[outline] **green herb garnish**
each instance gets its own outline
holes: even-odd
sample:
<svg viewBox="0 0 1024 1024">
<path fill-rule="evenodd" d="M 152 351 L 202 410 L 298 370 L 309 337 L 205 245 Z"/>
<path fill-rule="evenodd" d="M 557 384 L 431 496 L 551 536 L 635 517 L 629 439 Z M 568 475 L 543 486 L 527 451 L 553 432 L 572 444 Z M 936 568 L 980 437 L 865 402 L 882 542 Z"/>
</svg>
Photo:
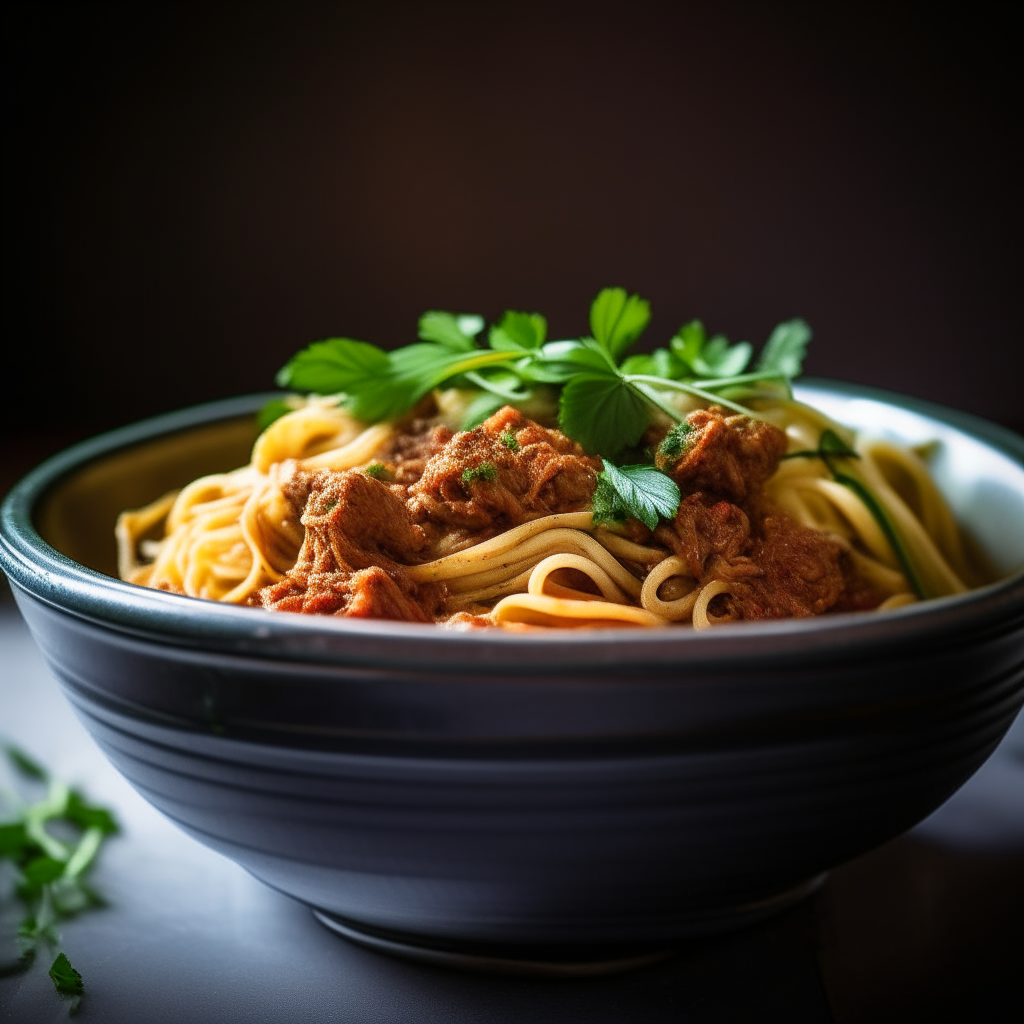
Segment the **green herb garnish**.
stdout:
<svg viewBox="0 0 1024 1024">
<path fill-rule="evenodd" d="M 515 434 L 510 430 L 506 430 L 500 437 L 501 443 L 510 451 L 515 452 L 519 450 L 520 446 Z"/>
<path fill-rule="evenodd" d="M 684 450 L 689 442 L 689 436 L 691 432 L 691 426 L 684 421 L 671 428 L 666 436 L 658 447 L 658 455 L 665 459 L 672 460 L 678 457 Z"/>
<path fill-rule="evenodd" d="M 465 469 L 461 475 L 461 482 L 467 487 L 477 482 L 493 482 L 497 476 L 497 472 L 495 466 L 489 462 L 485 462 L 475 467 Z"/>
<path fill-rule="evenodd" d="M 15 797 L 15 819 L 0 823 L 0 860 L 10 861 L 15 873 L 15 894 L 26 910 L 17 930 L 20 958 L 14 965 L 0 965 L 0 973 L 15 973 L 29 969 L 40 946 L 59 947 L 60 939 L 57 926 L 61 920 L 104 902 L 85 880 L 105 839 L 119 829 L 110 809 L 90 804 L 82 793 L 50 778 L 49 773 L 21 750 L 10 746 L 4 749 L 9 763 L 26 779 L 46 785 L 46 795 L 33 803 L 23 804 Z M 75 1013 L 84 990 L 81 975 L 71 964 L 64 952 L 59 952 L 48 971 L 57 993 L 70 997 L 69 1012 Z M 72 839 L 57 839 L 47 828 L 57 822 Z"/>
<path fill-rule="evenodd" d="M 618 467 L 605 458 L 593 501 L 594 522 L 620 522 L 628 516 L 638 519 L 652 530 L 656 528 L 661 517 L 671 520 L 678 509 L 681 499 L 680 489 L 670 477 L 651 466 L 641 465 Z"/>
<path fill-rule="evenodd" d="M 369 465 L 363 467 L 363 472 L 368 476 L 379 481 L 386 481 L 391 478 L 391 474 L 387 467 L 382 463 L 370 463 Z"/>
<path fill-rule="evenodd" d="M 678 423 L 685 418 L 665 394 L 674 390 L 746 415 L 757 415 L 736 400 L 745 395 L 756 396 L 759 383 L 769 380 L 787 385 L 799 372 L 811 330 L 799 319 L 778 325 L 767 340 L 754 372 L 745 372 L 754 350 L 748 342 L 729 343 L 721 334 L 708 337 L 699 320 L 683 325 L 666 348 L 625 358 L 628 350 L 640 337 L 651 319 L 650 303 L 622 288 L 605 288 L 594 298 L 589 314 L 590 335 L 574 340 L 547 341 L 547 321 L 540 314 L 508 310 L 489 330 L 482 345 L 483 319 L 433 310 L 420 317 L 417 343 L 389 352 L 365 342 L 340 337 L 317 342 L 296 354 L 276 376 L 280 387 L 335 396 L 356 417 L 369 422 L 403 415 L 434 387 L 463 387 L 479 391 L 464 417 L 463 429 L 476 426 L 504 404 L 521 405 L 533 398 L 537 384 L 560 386 L 559 428 L 590 452 L 613 458 L 636 445 L 658 411 Z"/>
<path fill-rule="evenodd" d="M 54 984 L 56 991 L 62 994 L 80 997 L 83 993 L 84 987 L 81 974 L 73 967 L 65 954 L 61 951 L 54 961 L 48 973 Z"/>
</svg>

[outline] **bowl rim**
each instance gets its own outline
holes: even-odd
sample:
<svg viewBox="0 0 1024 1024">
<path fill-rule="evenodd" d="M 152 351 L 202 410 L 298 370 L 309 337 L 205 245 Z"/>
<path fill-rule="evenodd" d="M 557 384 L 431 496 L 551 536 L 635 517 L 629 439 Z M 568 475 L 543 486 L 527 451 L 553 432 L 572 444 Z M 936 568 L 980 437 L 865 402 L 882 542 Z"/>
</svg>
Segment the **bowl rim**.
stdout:
<svg viewBox="0 0 1024 1024">
<path fill-rule="evenodd" d="M 251 414 L 280 392 L 263 392 L 206 403 L 136 422 L 83 441 L 47 459 L 15 484 L 0 507 L 0 566 L 18 590 L 51 607 L 92 624 L 161 642 L 212 650 L 242 650 L 293 661 L 338 663 L 366 661 L 400 663 L 419 662 L 463 664 L 487 651 L 496 668 L 511 657 L 518 672 L 529 662 L 587 664 L 686 662 L 751 662 L 770 656 L 820 653 L 897 646 L 918 636 L 1024 616 L 1024 568 L 999 581 L 957 596 L 934 599 L 875 616 L 864 613 L 843 613 L 807 618 L 724 625 L 711 630 L 559 630 L 513 633 L 498 629 L 452 630 L 433 625 L 278 613 L 219 603 L 145 588 L 113 578 L 76 562 L 49 545 L 36 530 L 32 517 L 39 500 L 59 481 L 89 463 L 124 448 L 176 432 Z M 817 392 L 890 404 L 952 427 L 1024 466 L 1024 439 L 1009 430 L 967 413 L 869 386 L 808 377 L 796 383 L 796 394 L 812 397 Z"/>
</svg>

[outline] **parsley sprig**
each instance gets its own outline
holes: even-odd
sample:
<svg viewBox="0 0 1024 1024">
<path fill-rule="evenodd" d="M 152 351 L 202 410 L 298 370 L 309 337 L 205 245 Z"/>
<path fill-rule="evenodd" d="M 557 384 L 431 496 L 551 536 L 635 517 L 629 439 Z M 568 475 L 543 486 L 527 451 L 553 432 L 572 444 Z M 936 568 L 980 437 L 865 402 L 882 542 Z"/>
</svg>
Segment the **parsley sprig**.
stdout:
<svg viewBox="0 0 1024 1024">
<path fill-rule="evenodd" d="M 430 310 L 419 319 L 418 342 L 389 352 L 363 341 L 341 337 L 317 342 L 296 354 L 276 375 L 281 388 L 333 396 L 357 418 L 370 422 L 404 415 L 433 388 L 460 387 L 476 393 L 465 411 L 462 427 L 471 429 L 504 405 L 522 406 L 534 399 L 539 388 L 559 390 L 559 429 L 605 461 L 594 503 L 597 521 L 614 522 L 632 515 L 653 529 L 660 517 L 671 518 L 679 507 L 680 492 L 672 480 L 650 465 L 617 466 L 612 460 L 637 447 L 650 423 L 660 413 L 679 426 L 671 435 L 681 449 L 686 417 L 671 399 L 674 391 L 754 417 L 739 400 L 756 394 L 764 382 L 774 382 L 788 393 L 791 380 L 799 374 L 811 332 L 804 320 L 794 319 L 778 325 L 766 342 L 752 371 L 753 346 L 744 340 L 732 345 L 719 333 L 709 338 L 701 321 L 685 323 L 665 346 L 646 354 L 626 355 L 648 327 L 651 315 L 650 302 L 617 286 L 601 290 L 589 308 L 589 334 L 575 339 L 547 341 L 547 321 L 541 314 L 509 310 L 484 333 L 485 323 L 480 316 Z M 288 410 L 279 399 L 264 409 L 261 427 Z M 477 470 L 467 470 L 462 479 L 465 485 L 494 479 Z M 518 442 L 501 439 L 511 449 Z"/>
<path fill-rule="evenodd" d="M 105 838 L 119 830 L 110 810 L 89 803 L 81 792 L 51 778 L 44 768 L 22 751 L 8 745 L 5 751 L 8 761 L 22 777 L 45 788 L 45 795 L 33 803 L 23 804 L 14 794 L 9 795 L 15 809 L 12 819 L 0 821 L 0 861 L 9 861 L 15 870 L 14 894 L 25 910 L 17 932 L 19 959 L 12 965 L 0 965 L 0 975 L 28 970 L 40 947 L 59 948 L 58 922 L 89 908 L 103 905 L 103 900 L 87 882 L 87 875 Z M 84 989 L 82 978 L 63 952 L 59 952 L 48 971 L 57 993 L 70 998 L 69 1012 L 76 1012 Z M 59 839 L 48 829 L 52 824 L 62 831 Z"/>
<path fill-rule="evenodd" d="M 627 517 L 637 518 L 653 531 L 661 518 L 673 519 L 681 501 L 680 489 L 670 477 L 650 465 L 638 465 L 618 467 L 605 458 L 593 501 L 594 519 L 596 523 L 622 522 Z"/>
<path fill-rule="evenodd" d="M 539 385 L 560 389 L 559 427 L 588 451 L 613 459 L 636 445 L 658 410 L 677 423 L 684 418 L 669 397 L 675 391 L 749 415 L 754 414 L 738 400 L 755 393 L 763 381 L 776 381 L 786 388 L 799 373 L 811 330 L 800 318 L 778 325 L 765 344 L 754 369 L 747 372 L 754 348 L 746 341 L 731 344 L 721 335 L 708 336 L 699 320 L 683 325 L 666 346 L 647 354 L 626 356 L 650 323 L 650 302 L 617 286 L 600 291 L 590 307 L 589 334 L 576 339 L 547 341 L 547 320 L 540 314 L 509 310 L 488 330 L 483 344 L 484 322 L 480 316 L 431 311 L 419 318 L 419 342 L 389 352 L 365 342 L 342 337 L 316 342 L 295 355 L 276 376 L 281 388 L 333 395 L 360 420 L 373 421 L 401 416 L 435 387 L 464 387 L 478 392 L 467 411 L 463 426 L 474 426 L 504 404 L 520 405 L 531 401 Z M 280 403 L 263 420 L 286 410 Z"/>
</svg>

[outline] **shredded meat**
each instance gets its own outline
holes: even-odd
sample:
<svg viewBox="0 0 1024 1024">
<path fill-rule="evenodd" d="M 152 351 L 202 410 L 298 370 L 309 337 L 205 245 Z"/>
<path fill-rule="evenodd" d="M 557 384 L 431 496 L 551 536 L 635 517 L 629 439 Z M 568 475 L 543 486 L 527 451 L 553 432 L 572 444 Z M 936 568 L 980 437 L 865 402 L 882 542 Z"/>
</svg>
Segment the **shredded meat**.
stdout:
<svg viewBox="0 0 1024 1024">
<path fill-rule="evenodd" d="M 736 558 L 748 545 L 750 538 L 750 522 L 745 512 L 739 507 L 724 500 L 715 500 L 701 491 L 686 498 L 681 502 L 673 523 L 660 525 L 654 532 L 654 539 L 663 544 L 686 562 L 690 574 L 699 581 L 708 577 L 708 561 L 714 556 L 730 561 Z"/>
<path fill-rule="evenodd" d="M 521 523 L 555 513 L 586 510 L 590 505 L 601 464 L 599 459 L 585 455 L 581 447 L 559 431 L 542 427 L 506 405 L 477 428 L 457 434 L 438 453 L 429 459 L 418 482 L 409 488 L 409 510 L 416 522 L 425 521 L 449 529 L 470 531 L 480 540 Z"/>
<path fill-rule="evenodd" d="M 845 584 L 841 544 L 830 535 L 804 527 L 783 513 L 765 516 L 760 526 L 761 533 L 749 546 L 749 555 L 731 558 L 723 557 L 715 567 L 715 576 L 731 582 L 732 590 L 721 599 L 734 617 L 747 620 L 810 616 L 824 613 L 833 607 L 843 592 Z"/>
<path fill-rule="evenodd" d="M 659 449 L 655 464 L 675 480 L 684 495 L 703 490 L 739 503 L 759 491 L 777 467 L 778 460 L 786 452 L 787 442 L 784 432 L 771 424 L 739 415 L 728 415 L 721 407 L 713 406 L 708 409 L 694 411 L 687 416 L 688 431 L 683 438 L 681 451 L 673 456 L 667 456 Z"/>
<path fill-rule="evenodd" d="M 408 486 L 416 483 L 421 477 L 428 460 L 440 453 L 453 436 L 453 430 L 430 419 L 413 420 L 408 432 L 401 432 L 381 454 L 381 460 L 391 473 L 396 483 Z"/>
<path fill-rule="evenodd" d="M 729 414 L 715 406 L 688 414 L 680 450 L 668 456 L 659 448 L 655 464 L 674 478 L 684 496 L 673 522 L 659 526 L 653 537 L 683 559 L 691 576 L 701 585 L 717 579 L 730 583 L 730 591 L 713 600 L 717 615 L 746 620 L 814 616 L 831 610 L 876 607 L 882 597 L 858 577 L 841 539 L 803 526 L 766 502 L 761 489 L 776 469 L 787 445 L 785 434 L 769 423 Z"/>
<path fill-rule="evenodd" d="M 284 475 L 283 492 L 305 528 L 305 539 L 295 567 L 282 580 L 259 591 L 252 602 L 270 609 L 428 622 L 439 617 L 448 589 L 442 584 L 415 584 L 404 568 L 434 558 L 437 543 L 459 533 L 464 543 L 476 542 L 518 524 L 557 512 L 589 509 L 601 463 L 555 429 L 543 428 L 507 406 L 476 429 L 456 434 L 429 420 L 414 421 L 411 431 L 398 435 L 379 456 L 388 481 L 377 480 L 362 470 L 303 472 L 293 465 Z"/>
<path fill-rule="evenodd" d="M 443 584 L 418 585 L 410 581 L 404 567 L 417 562 L 419 551 L 426 545 L 423 531 L 413 523 L 403 502 L 386 485 L 355 469 L 341 473 L 321 470 L 313 474 L 295 473 L 284 491 L 291 503 L 305 498 L 301 520 L 306 532 L 296 565 L 282 581 L 260 590 L 256 602 L 269 609 L 427 622 L 432 622 L 446 595 Z"/>
<path fill-rule="evenodd" d="M 251 602 L 271 609 L 419 622 L 445 621 L 456 628 L 476 628 L 489 622 L 476 613 L 446 609 L 447 589 L 443 583 L 417 584 L 407 569 L 545 515 L 590 509 L 602 463 L 560 432 L 540 425 L 507 406 L 473 430 L 455 433 L 429 416 L 416 419 L 378 453 L 376 470 L 303 472 L 295 463 L 281 471 L 283 493 L 305 528 L 305 539 L 295 567 L 279 582 L 262 589 Z M 688 430 L 670 456 L 659 448 L 656 464 L 676 480 L 684 497 L 672 522 L 659 524 L 652 538 L 684 560 L 688 573 L 701 585 L 717 578 L 731 586 L 712 602 L 715 614 L 740 619 L 770 619 L 876 607 L 882 596 L 856 573 L 844 540 L 804 527 L 767 503 L 762 490 L 786 448 L 786 436 L 773 426 L 712 407 L 687 416 Z M 629 519 L 619 531 L 641 544 L 653 542 L 649 529 Z M 589 589 L 589 578 L 569 580 L 578 589 Z"/>
</svg>

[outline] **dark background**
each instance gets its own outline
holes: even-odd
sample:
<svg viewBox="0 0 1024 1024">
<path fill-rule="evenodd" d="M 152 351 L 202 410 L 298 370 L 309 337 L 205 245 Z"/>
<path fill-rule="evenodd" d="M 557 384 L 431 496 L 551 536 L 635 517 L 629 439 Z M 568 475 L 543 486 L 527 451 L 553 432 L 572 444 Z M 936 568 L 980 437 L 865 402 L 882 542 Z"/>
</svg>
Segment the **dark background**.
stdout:
<svg viewBox="0 0 1024 1024">
<path fill-rule="evenodd" d="M 99 430 L 195 402 L 267 388 L 286 357 L 312 340 L 341 333 L 391 347 L 413 341 L 417 316 L 427 307 L 477 312 L 493 318 L 509 307 L 545 312 L 555 337 L 583 333 L 589 300 L 605 284 L 621 284 L 652 299 L 654 315 L 646 344 L 663 343 L 686 318 L 759 344 L 779 319 L 802 314 L 816 330 L 807 372 L 874 384 L 949 404 L 1024 431 L 1020 383 L 1020 166 L 1011 147 L 1021 125 L 1014 73 L 1020 41 L 1000 14 L 842 3 L 826 5 L 696 3 L 380 4 L 368 5 L 26 5 L 8 21 L 8 203 L 4 429 L 6 482 L 50 450 Z"/>
</svg>

